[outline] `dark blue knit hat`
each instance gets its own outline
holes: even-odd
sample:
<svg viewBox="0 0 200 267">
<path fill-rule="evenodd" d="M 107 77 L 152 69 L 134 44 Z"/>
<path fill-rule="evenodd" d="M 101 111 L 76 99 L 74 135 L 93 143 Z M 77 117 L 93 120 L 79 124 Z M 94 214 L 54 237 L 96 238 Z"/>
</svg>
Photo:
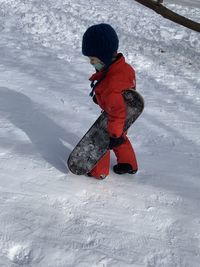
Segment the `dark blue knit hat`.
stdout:
<svg viewBox="0 0 200 267">
<path fill-rule="evenodd" d="M 82 45 L 82 51 L 83 55 L 88 56 L 95 57 L 99 58 L 107 67 L 110 63 L 111 64 L 114 53 L 117 52 L 119 44 L 119 40 L 117 35 L 115 31 L 109 24 L 102 23 L 100 24 L 94 25 L 88 28 L 84 34 L 83 36 Z"/>
</svg>

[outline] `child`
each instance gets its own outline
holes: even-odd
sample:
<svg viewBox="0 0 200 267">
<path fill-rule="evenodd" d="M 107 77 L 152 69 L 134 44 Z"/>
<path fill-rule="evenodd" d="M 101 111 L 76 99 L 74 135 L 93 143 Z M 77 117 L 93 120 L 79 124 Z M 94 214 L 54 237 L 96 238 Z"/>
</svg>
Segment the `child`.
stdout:
<svg viewBox="0 0 200 267">
<path fill-rule="evenodd" d="M 82 45 L 82 54 L 90 58 L 90 62 L 94 67 L 97 72 L 90 77 L 92 90 L 91 95 L 93 97 L 93 101 L 101 107 L 101 109 L 105 110 L 108 115 L 108 130 L 110 138 L 109 150 L 105 155 L 91 171 L 88 175 L 100 179 L 104 179 L 109 174 L 110 160 L 110 150 L 113 150 L 117 158 L 117 164 L 113 167 L 113 171 L 118 174 L 124 174 L 126 173 L 133 174 L 137 172 L 138 168 L 136 157 L 132 145 L 123 130 L 126 117 L 126 108 L 122 92 L 128 89 L 135 89 L 136 82 L 135 79 L 135 72 L 131 66 L 125 62 L 125 58 L 122 54 L 117 52 L 119 43 L 118 37 L 114 29 L 108 24 L 101 24 L 93 25 L 87 29 L 83 36 Z"/>
</svg>

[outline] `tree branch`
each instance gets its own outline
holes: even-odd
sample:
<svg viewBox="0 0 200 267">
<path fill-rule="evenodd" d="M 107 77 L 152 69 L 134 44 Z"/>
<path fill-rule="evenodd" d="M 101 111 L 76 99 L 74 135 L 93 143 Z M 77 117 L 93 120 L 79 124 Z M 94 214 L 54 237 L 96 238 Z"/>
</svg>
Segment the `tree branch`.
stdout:
<svg viewBox="0 0 200 267">
<path fill-rule="evenodd" d="M 200 32 L 200 23 L 196 22 L 186 18 L 185 17 L 178 14 L 165 7 L 161 4 L 161 1 L 151 0 L 134 0 L 137 2 L 153 10 L 165 18 L 170 20 L 183 26 L 198 32 Z"/>
</svg>

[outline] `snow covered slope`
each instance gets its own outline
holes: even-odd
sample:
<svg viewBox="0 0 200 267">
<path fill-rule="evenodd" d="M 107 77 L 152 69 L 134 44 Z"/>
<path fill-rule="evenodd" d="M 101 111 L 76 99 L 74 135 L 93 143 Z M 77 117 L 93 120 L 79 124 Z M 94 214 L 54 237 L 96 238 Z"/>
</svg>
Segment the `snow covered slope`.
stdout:
<svg viewBox="0 0 200 267">
<path fill-rule="evenodd" d="M 27 1 L 23 0 L 0 0 L 0 267 L 7 267 L 174 267 L 199 267 L 200 259 L 200 118 L 200 35 L 191 31 L 162 18 L 146 8 L 131 0 L 120 1 L 60 0 Z M 90 91 L 88 78 L 93 71 L 86 58 L 81 55 L 81 37 L 88 26 L 100 22 L 108 22 L 116 28 L 120 38 L 120 49 L 135 68 L 137 75 L 137 88 L 144 96 L 146 105 L 144 113 L 131 129 L 129 134 L 137 153 L 140 170 L 135 176 L 117 176 L 111 171 L 109 177 L 102 181 L 70 174 L 66 166 L 66 160 L 71 150 L 100 113 L 98 107 L 94 105 L 88 95 Z M 173 9 L 198 21 L 200 9 L 177 5 L 170 5 Z M 116 161 L 113 155 L 112 164 Z"/>
<path fill-rule="evenodd" d="M 192 7 L 195 7 L 200 8 L 200 1 L 198 0 L 164 0 L 164 4 L 165 4 L 169 2 L 170 3 L 174 3 L 180 5 Z"/>
</svg>

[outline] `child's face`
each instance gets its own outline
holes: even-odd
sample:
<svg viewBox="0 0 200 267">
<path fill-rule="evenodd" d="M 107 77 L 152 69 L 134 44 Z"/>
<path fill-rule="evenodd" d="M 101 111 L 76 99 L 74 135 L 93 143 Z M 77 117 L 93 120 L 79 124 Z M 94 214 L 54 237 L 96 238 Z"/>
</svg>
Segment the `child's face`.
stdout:
<svg viewBox="0 0 200 267">
<path fill-rule="evenodd" d="M 90 61 L 90 64 L 94 65 L 98 63 L 101 63 L 101 60 L 96 57 L 89 57 Z"/>
<path fill-rule="evenodd" d="M 99 58 L 95 57 L 89 57 L 90 61 L 90 63 L 97 71 L 101 71 L 105 66 L 104 64 Z"/>
</svg>

